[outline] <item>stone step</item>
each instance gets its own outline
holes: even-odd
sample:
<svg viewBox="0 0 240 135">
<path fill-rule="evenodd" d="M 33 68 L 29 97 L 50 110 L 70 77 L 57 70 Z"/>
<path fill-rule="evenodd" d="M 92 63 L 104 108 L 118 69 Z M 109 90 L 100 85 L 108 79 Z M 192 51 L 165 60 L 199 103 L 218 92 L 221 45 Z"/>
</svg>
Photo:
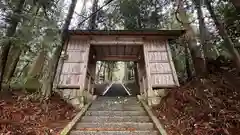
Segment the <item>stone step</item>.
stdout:
<svg viewBox="0 0 240 135">
<path fill-rule="evenodd" d="M 82 131 L 89 130 L 106 130 L 104 131 L 109 130 L 125 130 L 125 131 L 130 129 L 133 130 L 154 130 L 154 124 L 149 122 L 140 123 L 136 122 L 122 122 L 112 123 L 114 122 L 106 123 L 90 123 L 84 122 L 80 122 L 76 124 L 75 129 Z"/>
<path fill-rule="evenodd" d="M 132 102 L 128 101 L 121 101 L 123 102 L 117 101 L 111 101 L 107 102 L 109 101 L 103 102 L 96 102 L 96 101 L 91 104 L 93 105 L 106 105 L 104 104 L 113 105 L 119 105 L 117 104 L 124 105 L 138 105 L 142 104 L 140 102 L 136 102 L 130 101 Z"/>
<path fill-rule="evenodd" d="M 125 101 L 138 102 L 139 101 L 136 97 L 135 99 L 131 98 L 103 98 L 101 99 L 97 99 L 94 101 Z"/>
<path fill-rule="evenodd" d="M 102 105 L 100 106 L 96 105 L 92 105 L 94 106 L 90 106 L 89 109 L 92 110 L 90 109 L 101 108 L 106 108 L 104 109 L 108 110 L 112 108 L 129 109 L 129 108 L 132 109 L 130 108 L 138 109 L 142 109 L 143 107 L 139 105 Z"/>
<path fill-rule="evenodd" d="M 116 106 L 121 107 L 127 107 L 125 106 L 130 107 L 142 107 L 142 105 L 140 104 L 93 104 L 89 107 L 112 107 Z"/>
<path fill-rule="evenodd" d="M 136 101 L 122 100 L 112 100 L 98 101 L 97 100 L 92 103 L 94 104 L 138 104 L 141 102 Z"/>
<path fill-rule="evenodd" d="M 88 111 L 84 114 L 87 116 L 147 116 L 147 113 L 144 111 Z"/>
<path fill-rule="evenodd" d="M 137 102 L 138 101 L 135 97 L 134 99 L 132 98 L 118 98 L 114 97 L 116 98 L 98 98 L 94 101 L 128 101 Z"/>
<path fill-rule="evenodd" d="M 137 100 L 137 97 L 134 96 L 130 97 L 132 96 L 124 97 L 126 96 L 112 97 L 102 96 L 98 96 L 97 99 L 105 99 L 103 100 L 108 99 L 114 99 L 112 100 L 121 99 L 133 99 Z"/>
<path fill-rule="evenodd" d="M 147 116 L 83 116 L 80 122 L 95 122 L 93 123 L 99 122 L 97 123 L 104 122 L 149 122 L 151 121 L 149 117 Z"/>
<path fill-rule="evenodd" d="M 120 107 L 122 106 L 118 106 L 106 107 L 108 106 L 104 107 L 98 106 L 100 107 L 91 107 L 87 110 L 94 111 L 92 110 L 97 111 L 102 111 L 100 110 L 105 111 L 111 110 L 118 111 L 144 111 L 144 110 L 141 106 L 133 107 L 126 106 Z"/>
<path fill-rule="evenodd" d="M 105 105 L 110 106 L 118 106 L 116 105 L 121 106 L 143 106 L 139 103 L 133 103 L 135 104 L 131 103 L 95 103 L 97 104 L 94 103 L 90 106 L 107 106 Z"/>
<path fill-rule="evenodd" d="M 71 130 L 70 135 L 159 135 L 159 133 L 158 132 L 154 130 L 155 131 L 81 131 L 73 130 L 75 131 L 72 131 Z"/>
</svg>

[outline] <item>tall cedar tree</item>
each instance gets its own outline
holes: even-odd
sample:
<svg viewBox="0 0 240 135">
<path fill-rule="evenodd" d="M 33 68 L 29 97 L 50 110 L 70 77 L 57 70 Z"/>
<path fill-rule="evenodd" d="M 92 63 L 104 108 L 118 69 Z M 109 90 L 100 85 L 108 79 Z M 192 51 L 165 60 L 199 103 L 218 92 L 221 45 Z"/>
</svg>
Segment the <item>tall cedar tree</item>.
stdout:
<svg viewBox="0 0 240 135">
<path fill-rule="evenodd" d="M 64 48 L 64 44 L 66 40 L 68 37 L 68 30 L 71 23 L 72 17 L 74 13 L 75 8 L 77 3 L 77 0 L 72 0 L 69 8 L 68 13 L 66 17 L 65 22 L 62 28 L 61 35 L 61 44 L 57 47 L 55 51 L 52 59 L 50 63 L 49 61 L 49 66 L 47 75 L 48 75 L 43 85 L 42 90 L 42 98 L 47 99 L 51 96 L 53 85 L 54 80 L 55 78 L 58 65 L 59 60 L 62 52 Z"/>
<path fill-rule="evenodd" d="M 21 20 L 21 17 L 18 15 L 21 15 L 22 12 L 24 7 L 25 0 L 20 0 L 18 3 L 18 4 L 14 10 L 13 9 L 13 13 L 9 16 L 9 27 L 7 29 L 6 33 L 6 37 L 9 38 L 14 37 L 18 25 Z M 6 39 L 8 40 L 4 42 L 2 46 L 0 60 L 0 91 L 2 87 L 3 78 L 4 76 L 4 72 L 6 67 L 7 59 L 12 43 L 10 39 Z"/>
</svg>

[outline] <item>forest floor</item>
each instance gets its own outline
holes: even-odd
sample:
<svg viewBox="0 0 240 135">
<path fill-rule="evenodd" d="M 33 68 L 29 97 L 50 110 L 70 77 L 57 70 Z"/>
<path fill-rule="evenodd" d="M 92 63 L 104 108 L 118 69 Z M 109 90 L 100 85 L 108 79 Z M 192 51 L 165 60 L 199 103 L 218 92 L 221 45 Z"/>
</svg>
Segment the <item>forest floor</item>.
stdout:
<svg viewBox="0 0 240 135">
<path fill-rule="evenodd" d="M 214 73 L 210 74 L 205 78 L 197 79 L 196 78 L 178 88 L 169 91 L 168 95 L 163 99 L 162 104 L 154 108 L 156 113 L 158 117 L 165 127 L 169 135 L 240 135 L 240 78 L 236 71 L 236 69 L 217 65 Z"/>
<path fill-rule="evenodd" d="M 73 107 L 62 100 L 59 95 L 54 95 L 50 100 L 45 103 L 42 103 L 36 100 L 33 100 L 30 95 L 26 94 L 22 92 L 12 92 L 11 95 L 6 96 L 0 100 L 0 135 L 55 135 L 59 133 L 75 115 L 77 111 Z"/>
</svg>

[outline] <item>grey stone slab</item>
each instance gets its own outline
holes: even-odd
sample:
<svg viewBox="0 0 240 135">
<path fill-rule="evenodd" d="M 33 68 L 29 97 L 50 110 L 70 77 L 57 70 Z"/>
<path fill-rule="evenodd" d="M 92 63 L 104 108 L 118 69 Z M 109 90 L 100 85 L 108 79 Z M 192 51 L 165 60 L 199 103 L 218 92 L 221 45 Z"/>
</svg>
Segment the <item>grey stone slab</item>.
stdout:
<svg viewBox="0 0 240 135">
<path fill-rule="evenodd" d="M 81 118 L 81 122 L 95 122 L 93 123 L 99 122 L 97 123 L 102 122 L 149 122 L 151 121 L 149 117 L 147 116 L 84 116 Z"/>
<path fill-rule="evenodd" d="M 113 110 L 126 111 L 144 111 L 144 109 L 140 106 L 130 107 L 132 106 L 110 106 L 112 107 L 107 106 L 101 107 L 102 106 L 98 106 L 94 107 L 90 107 L 88 110 L 92 111 L 93 110 L 97 110 L 95 111 L 99 110 L 102 111 L 100 110 L 104 111 L 107 110 L 105 111 L 109 110 Z"/>
<path fill-rule="evenodd" d="M 71 131 L 70 134 L 71 135 L 158 135 L 160 134 L 156 131 L 81 131 L 73 130 L 75 131 Z"/>
<path fill-rule="evenodd" d="M 144 111 L 87 111 L 85 115 L 86 116 L 147 116 L 147 113 Z"/>
<path fill-rule="evenodd" d="M 105 123 L 92 123 L 80 122 L 76 124 L 75 129 L 80 130 L 84 130 L 82 131 L 86 130 L 91 129 L 89 130 L 96 128 L 94 129 L 105 130 L 125 130 L 129 129 L 136 130 L 154 130 L 154 124 L 149 122 L 148 123 L 146 122 L 141 122 L 143 123 L 137 122 L 121 122 L 113 123 L 115 122 Z"/>
</svg>

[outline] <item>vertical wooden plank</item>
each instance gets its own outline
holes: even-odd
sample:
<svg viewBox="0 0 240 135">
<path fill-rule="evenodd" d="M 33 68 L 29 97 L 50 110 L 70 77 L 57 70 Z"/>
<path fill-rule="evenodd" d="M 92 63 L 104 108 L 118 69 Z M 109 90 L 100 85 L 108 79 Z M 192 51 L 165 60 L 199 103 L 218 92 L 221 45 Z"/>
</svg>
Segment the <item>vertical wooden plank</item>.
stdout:
<svg viewBox="0 0 240 135">
<path fill-rule="evenodd" d="M 92 87 L 91 85 L 91 93 L 94 94 L 94 91 L 96 79 L 96 63 L 97 63 L 95 59 L 92 65 L 93 71 L 93 77 L 92 75 L 93 79 L 91 83 Z"/>
<path fill-rule="evenodd" d="M 56 75 L 54 79 L 54 84 L 56 85 L 60 83 L 60 78 L 63 66 L 64 62 L 64 57 L 66 54 L 67 48 L 69 43 L 69 39 L 67 39 L 64 44 L 63 51 L 64 51 L 64 55 L 61 54 L 60 58 L 58 62 L 58 67 L 56 73 Z M 56 87 L 55 85 L 54 87 Z"/>
<path fill-rule="evenodd" d="M 145 64 L 146 76 L 147 84 L 147 88 L 150 89 L 151 89 L 150 74 L 149 62 L 148 53 L 148 49 L 146 45 L 148 45 L 147 41 L 146 43 L 145 41 L 143 48 L 144 48 L 144 52 Z"/>
<path fill-rule="evenodd" d="M 91 85 L 92 85 L 91 88 L 91 94 L 93 95 L 94 94 L 95 82 L 96 81 L 92 80 Z"/>
<path fill-rule="evenodd" d="M 146 96 L 148 100 L 147 101 L 149 106 L 151 106 L 152 102 L 151 103 L 151 99 L 148 98 L 153 96 L 152 93 L 153 95 L 152 84 L 150 77 L 151 79 L 150 72 L 149 63 L 148 52 L 149 54 L 148 49 L 149 41 L 146 42 L 145 40 L 143 48 L 145 61 L 146 77 L 147 86 L 146 91 Z"/>
<path fill-rule="evenodd" d="M 145 76 L 143 76 L 142 79 L 142 84 L 143 90 L 145 94 L 145 98 L 146 100 L 147 96 L 146 83 Z"/>
<path fill-rule="evenodd" d="M 92 80 L 91 76 L 89 76 L 88 83 L 88 91 L 90 94 L 91 84 L 91 78 Z"/>
<path fill-rule="evenodd" d="M 171 68 L 174 81 L 177 86 L 180 86 L 179 83 L 176 71 L 173 61 L 170 47 L 167 41 L 165 41 L 165 45 L 167 49 L 168 56 L 169 62 L 171 66 L 170 65 Z"/>
<path fill-rule="evenodd" d="M 84 87 L 86 79 L 87 71 L 88 57 L 89 59 L 88 55 L 89 57 L 90 42 L 86 40 L 87 41 L 78 41 L 80 42 L 79 44 L 79 48 L 80 46 L 81 50 L 85 50 L 86 51 L 81 53 L 84 53 L 83 58 L 84 62 L 82 63 L 83 65 L 83 70 L 79 72 L 82 72 L 82 78 L 80 83 L 80 87 L 79 96 L 83 96 L 85 85 Z"/>
<path fill-rule="evenodd" d="M 139 89 L 140 87 L 141 79 L 140 69 L 139 64 L 139 62 L 137 62 L 135 66 L 137 66 L 137 73 L 134 74 L 138 74 L 138 80 L 137 80 L 139 85 Z M 140 94 L 141 92 L 141 88 L 140 90 Z"/>
</svg>

